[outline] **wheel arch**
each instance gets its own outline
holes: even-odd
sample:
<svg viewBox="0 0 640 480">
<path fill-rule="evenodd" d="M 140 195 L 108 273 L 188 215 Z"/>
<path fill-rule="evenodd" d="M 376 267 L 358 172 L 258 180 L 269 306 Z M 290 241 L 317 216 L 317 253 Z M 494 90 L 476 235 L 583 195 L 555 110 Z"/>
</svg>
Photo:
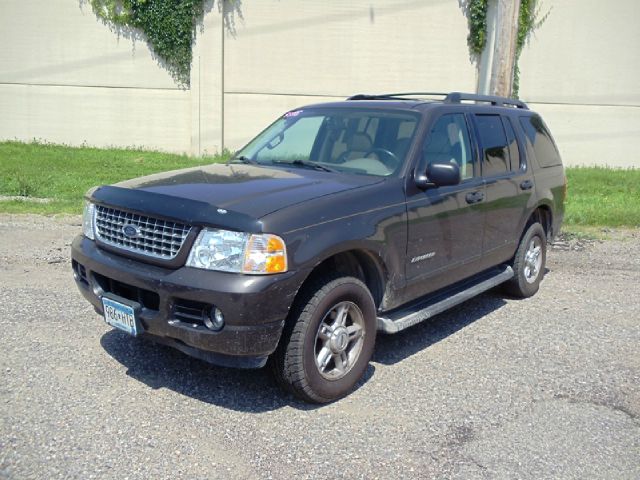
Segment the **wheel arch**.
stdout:
<svg viewBox="0 0 640 480">
<path fill-rule="evenodd" d="M 553 230 L 553 214 L 549 205 L 544 204 L 540 204 L 532 212 L 523 229 L 522 236 L 525 233 L 529 226 L 536 222 L 541 224 L 545 232 L 548 242 L 557 234 Z"/>
<path fill-rule="evenodd" d="M 299 295 L 306 285 L 313 282 L 323 275 L 337 272 L 346 276 L 352 276 L 362 281 L 368 288 L 374 300 L 376 307 L 379 307 L 383 300 L 386 288 L 387 271 L 382 260 L 376 253 L 363 249 L 353 249 L 331 254 L 318 263 L 312 270 L 303 283 L 297 295 Z"/>
<path fill-rule="evenodd" d="M 551 207 L 543 202 L 534 207 L 528 217 L 521 224 L 520 234 L 517 240 L 516 246 L 513 255 L 516 253 L 517 247 L 531 225 L 535 223 L 540 223 L 545 233 L 546 241 L 549 242 L 554 238 L 557 233 L 553 231 L 553 215 Z"/>
<path fill-rule="evenodd" d="M 370 291 L 377 309 L 384 303 L 388 281 L 388 271 L 382 259 L 376 252 L 363 248 L 352 248 L 346 250 L 329 253 L 312 268 L 301 283 L 293 299 L 289 312 L 295 311 L 297 306 L 310 295 L 309 289 L 319 283 L 323 277 L 335 276 L 336 272 L 344 276 L 351 276 L 361 280 Z"/>
</svg>

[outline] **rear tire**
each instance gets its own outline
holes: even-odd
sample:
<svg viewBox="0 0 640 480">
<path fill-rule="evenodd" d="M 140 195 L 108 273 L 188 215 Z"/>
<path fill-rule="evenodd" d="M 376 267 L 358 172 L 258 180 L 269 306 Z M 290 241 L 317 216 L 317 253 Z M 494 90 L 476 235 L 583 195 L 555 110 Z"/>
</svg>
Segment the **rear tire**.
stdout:
<svg viewBox="0 0 640 480">
<path fill-rule="evenodd" d="M 300 299 L 292 310 L 280 343 L 271 359 L 271 365 L 278 383 L 299 398 L 308 402 L 325 403 L 341 398 L 350 392 L 363 375 L 373 352 L 376 333 L 376 310 L 371 294 L 363 282 L 353 277 L 342 277 L 328 276 L 314 282 L 302 291 Z"/>
<path fill-rule="evenodd" d="M 504 290 L 509 294 L 515 297 L 524 298 L 530 297 L 538 291 L 540 283 L 544 275 L 546 260 L 546 234 L 540 223 L 533 223 L 528 228 L 522 238 L 516 252 L 512 263 L 512 267 L 514 271 L 514 277 L 504 284 Z"/>
</svg>

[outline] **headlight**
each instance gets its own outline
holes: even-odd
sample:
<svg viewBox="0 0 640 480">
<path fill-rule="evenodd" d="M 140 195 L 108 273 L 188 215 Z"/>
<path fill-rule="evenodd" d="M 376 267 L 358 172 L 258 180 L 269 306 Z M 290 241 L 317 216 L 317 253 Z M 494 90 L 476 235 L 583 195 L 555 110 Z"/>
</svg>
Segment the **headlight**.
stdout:
<svg viewBox="0 0 640 480">
<path fill-rule="evenodd" d="M 287 258 L 285 242 L 279 237 L 271 234 L 252 234 L 214 229 L 203 229 L 198 236 L 192 248 L 187 261 L 187 266 L 198 268 L 228 272 L 252 274 L 264 274 L 281 273 L 287 271 Z"/>
<path fill-rule="evenodd" d="M 95 240 L 94 229 L 95 205 L 89 202 L 85 202 L 83 213 L 83 233 L 88 239 Z"/>
</svg>

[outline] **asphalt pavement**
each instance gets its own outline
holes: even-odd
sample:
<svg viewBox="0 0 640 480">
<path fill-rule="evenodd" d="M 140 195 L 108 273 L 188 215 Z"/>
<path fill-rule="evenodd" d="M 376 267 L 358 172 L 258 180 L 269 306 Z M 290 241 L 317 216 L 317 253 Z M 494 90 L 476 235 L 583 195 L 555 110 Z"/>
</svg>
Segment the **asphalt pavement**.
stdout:
<svg viewBox="0 0 640 480">
<path fill-rule="evenodd" d="M 362 382 L 349 397 L 325 406 L 310 406 L 280 392 L 267 370 L 246 371 L 214 367 L 173 350 L 112 330 L 79 295 L 72 279 L 67 247 L 80 228 L 78 217 L 0 216 L 0 479 L 170 479 L 342 479 L 484 478 L 640 479 L 640 231 L 610 232 L 611 240 L 590 242 L 571 240 L 559 243 L 549 251 L 546 277 L 537 296 L 519 301 L 492 291 L 399 334 L 379 337 L 373 359 Z"/>
</svg>

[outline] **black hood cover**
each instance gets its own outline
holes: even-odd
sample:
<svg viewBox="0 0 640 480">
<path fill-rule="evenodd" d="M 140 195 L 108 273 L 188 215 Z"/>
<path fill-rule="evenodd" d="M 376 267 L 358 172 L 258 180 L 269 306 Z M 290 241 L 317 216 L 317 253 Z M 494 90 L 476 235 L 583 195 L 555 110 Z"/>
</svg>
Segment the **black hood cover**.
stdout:
<svg viewBox="0 0 640 480">
<path fill-rule="evenodd" d="M 112 186 L 99 187 L 90 196 L 98 203 L 156 216 L 174 219 L 193 224 L 218 226 L 238 230 L 257 232 L 261 231 L 260 218 L 275 211 L 320 197 L 374 183 L 383 179 L 376 177 L 324 172 L 301 168 L 286 168 L 231 164 L 215 164 L 208 166 L 161 173 L 122 182 Z"/>
</svg>

